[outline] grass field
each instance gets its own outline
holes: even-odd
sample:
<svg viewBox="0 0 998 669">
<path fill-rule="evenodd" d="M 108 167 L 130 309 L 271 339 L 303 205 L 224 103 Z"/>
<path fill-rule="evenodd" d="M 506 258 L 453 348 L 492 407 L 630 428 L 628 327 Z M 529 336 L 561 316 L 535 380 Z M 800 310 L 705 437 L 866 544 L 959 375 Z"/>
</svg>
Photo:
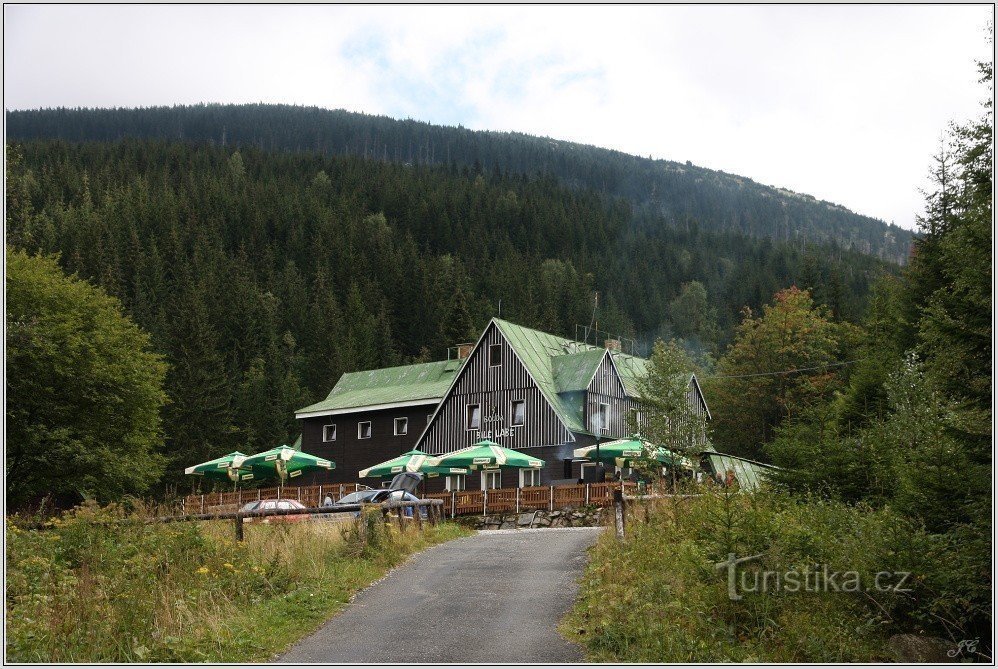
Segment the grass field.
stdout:
<svg viewBox="0 0 998 669">
<path fill-rule="evenodd" d="M 125 514 L 121 509 L 86 506 L 62 517 L 49 520 L 44 530 L 25 530 L 7 520 L 6 658 L 7 662 L 263 662 L 315 629 L 355 593 L 422 548 L 469 533 L 448 522 L 422 531 L 383 526 L 379 512 L 360 523 L 305 522 L 246 526 L 244 542 L 234 542 L 231 522 L 197 522 L 146 525 L 143 513 Z"/>
</svg>

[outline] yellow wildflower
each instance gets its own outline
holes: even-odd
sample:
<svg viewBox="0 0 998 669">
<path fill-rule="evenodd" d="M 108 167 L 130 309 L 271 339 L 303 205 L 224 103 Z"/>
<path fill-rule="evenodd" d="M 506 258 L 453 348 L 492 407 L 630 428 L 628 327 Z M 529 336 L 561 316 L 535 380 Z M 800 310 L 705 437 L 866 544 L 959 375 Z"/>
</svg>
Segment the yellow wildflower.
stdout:
<svg viewBox="0 0 998 669">
<path fill-rule="evenodd" d="M 224 567 L 228 569 L 234 569 L 234 565 L 230 563 L 227 562 L 223 564 Z"/>
<path fill-rule="evenodd" d="M 196 573 L 201 574 L 205 574 L 209 573 L 209 569 L 207 567 L 201 566 L 203 567 L 198 568 L 196 572 Z"/>
</svg>

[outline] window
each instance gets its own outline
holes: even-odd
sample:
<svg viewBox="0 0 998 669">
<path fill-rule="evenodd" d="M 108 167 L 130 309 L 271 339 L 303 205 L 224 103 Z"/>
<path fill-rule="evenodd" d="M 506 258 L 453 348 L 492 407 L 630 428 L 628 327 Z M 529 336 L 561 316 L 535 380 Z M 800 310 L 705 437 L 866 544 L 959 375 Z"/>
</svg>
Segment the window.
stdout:
<svg viewBox="0 0 998 669">
<path fill-rule="evenodd" d="M 610 405 L 600 401 L 599 407 L 590 419 L 592 431 L 598 434 L 610 434 Z"/>
<path fill-rule="evenodd" d="M 372 433 L 371 422 L 369 421 L 358 422 L 358 439 L 367 439 L 371 438 Z"/>
<path fill-rule="evenodd" d="M 445 490 L 450 491 L 462 491 L 466 489 L 466 479 L 465 475 L 448 475 L 445 480 Z"/>
<path fill-rule="evenodd" d="M 322 438 L 323 442 L 331 442 L 336 440 L 336 425 L 334 424 L 323 426 L 323 434 Z"/>
<path fill-rule="evenodd" d="M 633 428 L 639 431 L 642 426 L 642 412 L 638 409 L 631 409 L 630 412 Z"/>
<path fill-rule="evenodd" d="M 467 407 L 466 430 L 478 430 L 481 426 L 480 404 L 469 404 Z"/>
<path fill-rule="evenodd" d="M 502 362 L 502 345 L 500 344 L 489 345 L 489 366 L 501 366 Z"/>
<path fill-rule="evenodd" d="M 511 426 L 523 426 L 525 421 L 525 401 L 521 400 L 513 400 L 511 407 L 511 413 L 510 422 Z"/>
<path fill-rule="evenodd" d="M 483 470 L 481 473 L 481 478 L 482 490 L 497 489 L 501 487 L 501 470 Z"/>
<path fill-rule="evenodd" d="M 407 435 L 407 428 L 408 420 L 405 416 L 400 418 L 395 418 L 394 423 L 394 435 L 396 436 Z"/>
<path fill-rule="evenodd" d="M 581 477 L 584 482 L 596 482 L 598 472 L 597 467 L 597 463 L 581 463 Z"/>
<path fill-rule="evenodd" d="M 540 469 L 536 468 L 529 469 L 520 469 L 520 487 L 540 486 Z"/>
</svg>

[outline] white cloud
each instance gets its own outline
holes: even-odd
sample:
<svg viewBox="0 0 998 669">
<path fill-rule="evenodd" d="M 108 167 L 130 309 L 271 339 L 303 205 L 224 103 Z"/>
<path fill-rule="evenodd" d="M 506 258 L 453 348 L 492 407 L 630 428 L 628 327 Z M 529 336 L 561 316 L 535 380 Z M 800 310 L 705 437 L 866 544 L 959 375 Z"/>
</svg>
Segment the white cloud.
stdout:
<svg viewBox="0 0 998 669">
<path fill-rule="evenodd" d="M 390 114 L 470 127 L 528 132 L 713 167 L 835 201 L 858 211 L 911 227 L 922 200 L 917 193 L 947 122 L 976 115 L 983 92 L 976 82 L 975 58 L 988 57 L 985 29 L 991 11 L 985 6 L 514 7 L 132 6 L 5 7 L 5 107 L 122 106 L 201 102 L 285 102 Z"/>
</svg>

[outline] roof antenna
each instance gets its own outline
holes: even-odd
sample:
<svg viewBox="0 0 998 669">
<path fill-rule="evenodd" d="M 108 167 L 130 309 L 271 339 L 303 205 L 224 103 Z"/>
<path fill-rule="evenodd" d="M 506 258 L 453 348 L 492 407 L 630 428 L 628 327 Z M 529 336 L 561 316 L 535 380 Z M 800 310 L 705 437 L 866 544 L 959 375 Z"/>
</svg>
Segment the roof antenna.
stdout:
<svg viewBox="0 0 998 669">
<path fill-rule="evenodd" d="M 598 329 L 598 322 L 596 319 L 596 315 L 598 307 L 598 291 L 595 291 L 595 297 L 594 308 L 590 324 L 590 330 L 594 330 L 593 329 L 594 324 Z M 598 345 L 598 334 L 594 336 Z M 586 337 L 586 342 L 588 345 L 588 331 Z"/>
<path fill-rule="evenodd" d="M 501 298 L 499 298 L 498 307 L 498 318 L 501 318 Z"/>
</svg>

